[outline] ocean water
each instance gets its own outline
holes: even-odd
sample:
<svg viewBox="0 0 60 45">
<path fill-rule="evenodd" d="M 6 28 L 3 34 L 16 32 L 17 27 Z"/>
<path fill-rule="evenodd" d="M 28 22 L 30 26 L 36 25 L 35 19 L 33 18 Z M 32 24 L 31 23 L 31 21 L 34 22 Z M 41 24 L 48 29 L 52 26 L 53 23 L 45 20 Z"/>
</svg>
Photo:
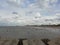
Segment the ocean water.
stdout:
<svg viewBox="0 0 60 45">
<path fill-rule="evenodd" d="M 33 38 L 47 38 L 51 39 L 57 37 L 59 37 L 60 35 L 60 28 L 52 27 L 54 28 L 50 27 L 33 27 L 21 26 L 3 26 L 5 27 L 0 27 L 0 37 L 7 38 L 14 38 L 18 39 L 23 38 L 21 39 L 28 38 L 26 39 Z"/>
</svg>

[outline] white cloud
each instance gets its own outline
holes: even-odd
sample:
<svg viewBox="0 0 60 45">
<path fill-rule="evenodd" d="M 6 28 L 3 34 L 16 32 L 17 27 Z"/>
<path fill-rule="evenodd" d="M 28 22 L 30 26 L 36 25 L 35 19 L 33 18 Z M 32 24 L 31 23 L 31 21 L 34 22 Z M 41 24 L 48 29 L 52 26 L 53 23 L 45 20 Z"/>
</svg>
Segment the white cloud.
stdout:
<svg viewBox="0 0 60 45">
<path fill-rule="evenodd" d="M 6 7 L 16 7 L 14 8 L 19 7 L 20 7 L 21 3 L 21 0 L 5 0 L 5 2 L 6 2 L 8 6 Z"/>
<path fill-rule="evenodd" d="M 51 3 L 55 3 L 59 0 L 51 0 Z"/>
<path fill-rule="evenodd" d="M 60 20 L 59 20 L 60 19 L 59 16 L 60 14 L 55 14 L 55 15 L 47 16 L 48 14 L 45 14 L 45 16 L 44 16 L 41 14 L 41 10 L 43 12 L 43 11 L 47 11 L 48 13 L 51 11 L 53 13 L 53 10 L 55 12 L 55 10 L 53 9 L 55 4 L 56 6 L 57 0 L 38 0 L 36 2 L 28 5 L 28 4 L 26 8 L 23 8 L 21 6 L 23 4 L 24 0 L 5 0 L 5 3 L 4 4 L 0 4 L 3 5 L 3 7 L 4 9 L 0 9 L 0 23 L 1 25 L 3 24 L 3 25 L 28 25 L 28 24 L 36 24 L 39 25 L 39 24 L 50 24 L 51 23 L 51 24 L 57 24 L 60 23 Z M 13 14 L 13 12 L 16 12 L 17 14 Z M 53 5 L 50 5 L 51 2 Z M 6 4 L 4 5 L 4 4 Z M 25 6 L 25 5 L 24 6 Z M 49 12 L 48 12 L 49 11 Z M 59 22 L 58 22 L 59 21 Z"/>
</svg>

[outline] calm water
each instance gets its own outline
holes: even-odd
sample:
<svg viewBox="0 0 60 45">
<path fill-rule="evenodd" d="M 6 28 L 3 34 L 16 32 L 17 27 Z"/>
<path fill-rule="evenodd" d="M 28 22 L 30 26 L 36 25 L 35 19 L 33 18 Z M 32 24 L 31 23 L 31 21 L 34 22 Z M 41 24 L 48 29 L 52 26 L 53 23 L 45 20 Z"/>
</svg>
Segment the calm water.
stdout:
<svg viewBox="0 0 60 45">
<path fill-rule="evenodd" d="M 49 39 L 54 38 L 60 36 L 60 28 L 56 28 L 46 27 L 16 27 L 10 26 L 12 27 L 0 27 L 0 35 L 1 37 L 14 38 L 51 38 Z"/>
</svg>

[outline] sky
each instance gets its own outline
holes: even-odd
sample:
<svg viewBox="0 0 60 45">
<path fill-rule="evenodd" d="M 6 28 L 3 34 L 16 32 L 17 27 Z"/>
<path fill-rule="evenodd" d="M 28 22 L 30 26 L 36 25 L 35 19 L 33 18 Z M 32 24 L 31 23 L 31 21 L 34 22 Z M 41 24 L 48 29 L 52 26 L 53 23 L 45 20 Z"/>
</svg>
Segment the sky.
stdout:
<svg viewBox="0 0 60 45">
<path fill-rule="evenodd" d="M 48 25 L 57 24 L 55 25 L 60 24 L 60 0 L 0 0 L 0 26 L 16 26 L 29 25 L 43 25 L 41 24 L 46 25 Z"/>
</svg>

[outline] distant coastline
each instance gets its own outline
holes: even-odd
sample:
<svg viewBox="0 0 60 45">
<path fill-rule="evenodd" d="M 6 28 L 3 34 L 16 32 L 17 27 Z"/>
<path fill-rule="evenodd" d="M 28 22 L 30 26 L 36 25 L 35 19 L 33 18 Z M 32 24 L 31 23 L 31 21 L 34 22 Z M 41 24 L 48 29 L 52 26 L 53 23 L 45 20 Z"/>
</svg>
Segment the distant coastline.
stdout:
<svg viewBox="0 0 60 45">
<path fill-rule="evenodd" d="M 0 26 L 1 27 L 60 27 L 60 24 L 56 25 L 30 25 L 18 26 Z"/>
<path fill-rule="evenodd" d="M 60 27 L 60 24 L 56 25 L 27 25 L 25 26 L 36 27 Z"/>
</svg>

